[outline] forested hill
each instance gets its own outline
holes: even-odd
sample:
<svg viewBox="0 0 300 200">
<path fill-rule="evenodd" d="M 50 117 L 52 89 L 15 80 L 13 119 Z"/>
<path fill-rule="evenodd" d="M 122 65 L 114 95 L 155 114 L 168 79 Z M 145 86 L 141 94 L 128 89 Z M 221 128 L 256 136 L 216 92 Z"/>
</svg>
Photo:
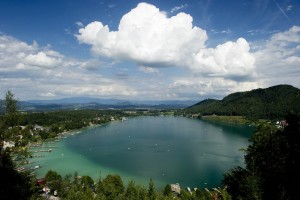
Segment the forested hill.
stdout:
<svg viewBox="0 0 300 200">
<path fill-rule="evenodd" d="M 225 97 L 221 100 L 207 99 L 196 104 L 186 109 L 186 113 L 197 113 L 201 115 L 213 115 L 211 114 L 222 115 L 245 116 L 251 118 L 266 118 L 271 119 L 282 118 L 292 111 L 296 113 L 300 113 L 300 91 L 299 89 L 289 85 L 279 85 L 271 87 L 264 89 L 257 89 L 250 91 L 233 93 Z"/>
</svg>

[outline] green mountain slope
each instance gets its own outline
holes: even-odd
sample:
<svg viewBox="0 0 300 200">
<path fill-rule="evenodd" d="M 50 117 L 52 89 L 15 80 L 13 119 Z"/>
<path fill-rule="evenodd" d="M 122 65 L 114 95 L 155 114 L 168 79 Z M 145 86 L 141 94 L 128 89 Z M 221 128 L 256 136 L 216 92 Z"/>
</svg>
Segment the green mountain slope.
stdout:
<svg viewBox="0 0 300 200">
<path fill-rule="evenodd" d="M 299 89 L 289 85 L 279 85 L 271 87 L 264 89 L 257 89 L 250 91 L 233 93 L 225 97 L 221 100 L 208 99 L 200 102 L 186 109 L 186 113 L 198 113 L 202 115 L 210 115 L 214 114 L 219 115 L 244 116 L 251 118 L 267 118 L 271 119 L 284 117 L 288 113 L 292 111 L 296 112 L 300 112 L 300 91 Z"/>
</svg>

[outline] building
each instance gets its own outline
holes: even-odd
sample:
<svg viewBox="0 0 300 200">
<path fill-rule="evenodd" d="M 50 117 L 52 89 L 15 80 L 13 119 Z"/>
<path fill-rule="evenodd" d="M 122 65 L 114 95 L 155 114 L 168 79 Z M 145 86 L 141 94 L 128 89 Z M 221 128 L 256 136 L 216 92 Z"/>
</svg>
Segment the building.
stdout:
<svg viewBox="0 0 300 200">
<path fill-rule="evenodd" d="M 15 142 L 11 141 L 3 141 L 3 147 L 2 147 L 5 151 L 6 148 L 10 148 L 15 147 Z"/>
<path fill-rule="evenodd" d="M 181 190 L 179 183 L 175 183 L 177 184 L 171 184 L 171 191 L 177 194 L 180 194 Z"/>
<path fill-rule="evenodd" d="M 34 130 L 37 131 L 44 131 L 44 127 L 38 125 L 34 125 Z"/>
</svg>

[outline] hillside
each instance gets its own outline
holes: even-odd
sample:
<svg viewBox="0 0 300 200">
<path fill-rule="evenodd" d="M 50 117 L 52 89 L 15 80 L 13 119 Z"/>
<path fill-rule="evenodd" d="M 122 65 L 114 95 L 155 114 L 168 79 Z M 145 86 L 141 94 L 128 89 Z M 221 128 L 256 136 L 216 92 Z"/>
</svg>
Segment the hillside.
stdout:
<svg viewBox="0 0 300 200">
<path fill-rule="evenodd" d="M 186 113 L 198 113 L 202 115 L 210 115 L 214 114 L 218 115 L 245 116 L 251 118 L 266 118 L 270 119 L 281 118 L 291 111 L 300 112 L 300 91 L 299 89 L 289 85 L 279 85 L 271 87 L 264 89 L 256 89 L 251 91 L 243 92 L 232 93 L 225 97 L 221 100 L 207 99 L 196 104 L 186 109 Z"/>
</svg>

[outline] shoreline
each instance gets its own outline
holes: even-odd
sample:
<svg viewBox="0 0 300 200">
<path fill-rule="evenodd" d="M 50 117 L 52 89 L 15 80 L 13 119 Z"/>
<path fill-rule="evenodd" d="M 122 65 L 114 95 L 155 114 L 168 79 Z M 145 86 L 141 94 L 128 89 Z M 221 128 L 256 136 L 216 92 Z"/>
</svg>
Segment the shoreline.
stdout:
<svg viewBox="0 0 300 200">
<path fill-rule="evenodd" d="M 67 136 L 71 136 L 75 135 L 83 133 L 82 132 L 82 130 L 89 128 L 94 128 L 98 127 L 111 123 L 111 121 L 106 123 L 100 124 L 91 124 L 85 127 L 79 128 L 80 129 L 68 130 L 69 131 L 64 130 L 63 132 L 58 133 L 56 137 L 52 138 L 50 138 L 43 140 L 35 142 L 29 142 L 26 146 L 26 148 L 29 148 L 34 147 L 39 145 L 40 146 L 46 143 L 53 142 L 55 142 L 53 143 L 60 142 L 55 140 L 65 139 L 69 137 Z M 118 121 L 120 120 L 115 120 Z"/>
<path fill-rule="evenodd" d="M 243 125 L 250 125 L 255 123 L 247 119 L 243 116 L 231 116 L 213 115 L 207 115 L 205 116 L 201 116 L 200 120 L 201 119 L 207 121 L 215 122 L 219 122 L 232 124 Z"/>
<path fill-rule="evenodd" d="M 67 150 L 65 150 L 64 145 L 60 145 L 65 143 L 66 140 L 62 140 L 63 138 L 57 144 L 58 148 L 53 149 L 53 153 L 43 153 L 44 157 L 48 158 L 32 159 L 35 161 L 33 165 L 41 165 L 41 169 L 35 172 L 37 177 L 41 177 L 45 176 L 46 172 L 45 170 L 49 169 L 56 170 L 55 167 L 58 167 L 60 161 L 55 160 L 51 157 L 57 157 L 61 160 L 70 161 L 70 156 L 73 156 L 72 166 L 79 167 L 79 164 L 85 163 L 85 166 L 89 166 L 87 164 L 88 159 L 82 160 L 84 161 L 76 162 L 73 152 L 72 154 Z M 105 177 L 106 173 L 111 174 L 117 172 L 121 176 L 123 180 L 131 180 L 134 176 L 128 172 L 124 173 L 113 168 L 108 168 L 104 166 L 98 164 L 98 171 L 96 170 L 92 171 L 93 176 L 85 172 L 85 167 L 74 170 L 80 173 L 78 174 L 88 175 L 94 178 L 99 174 L 99 170 Z M 69 137 L 72 135 L 76 135 L 82 133 L 88 133 L 83 130 L 87 129 L 101 127 L 112 122 L 107 123 L 100 124 L 98 125 L 94 125 L 83 128 L 60 133 L 60 136 L 64 136 Z M 44 141 L 44 142 L 40 148 L 49 148 L 45 146 L 53 145 L 53 140 Z M 138 178 L 139 182 L 147 184 L 148 182 L 148 178 Z M 197 185 L 194 186 L 201 186 L 206 182 L 212 185 L 207 179 L 203 179 L 203 184 Z M 65 166 L 63 169 L 65 171 L 57 171 L 60 173 L 64 174 L 67 169 Z M 162 177 L 162 181 L 158 178 L 159 179 L 155 179 L 155 182 L 165 182 Z M 118 124 L 122 120 L 112 121 L 113 122 L 119 122 L 117 123 L 111 123 L 114 124 Z M 209 155 L 205 153 L 200 155 L 201 157 Z M 70 169 L 68 172 L 72 173 L 75 171 Z M 79 159 L 80 154 L 75 157 Z M 182 185 L 186 185 L 185 183 L 181 181 Z M 136 176 L 133 180 L 137 180 Z M 125 150 L 129 146 L 124 146 L 126 147 Z M 40 160 L 42 162 L 37 162 Z M 187 185 L 192 185 L 191 183 Z M 217 155 L 213 155 L 214 157 Z M 158 174 L 162 176 L 162 174 Z M 87 149 L 88 152 L 88 146 Z M 47 160 L 47 162 L 44 161 Z M 179 120 L 181 119 L 176 119 Z M 80 141 L 82 140 L 77 140 Z"/>
</svg>

